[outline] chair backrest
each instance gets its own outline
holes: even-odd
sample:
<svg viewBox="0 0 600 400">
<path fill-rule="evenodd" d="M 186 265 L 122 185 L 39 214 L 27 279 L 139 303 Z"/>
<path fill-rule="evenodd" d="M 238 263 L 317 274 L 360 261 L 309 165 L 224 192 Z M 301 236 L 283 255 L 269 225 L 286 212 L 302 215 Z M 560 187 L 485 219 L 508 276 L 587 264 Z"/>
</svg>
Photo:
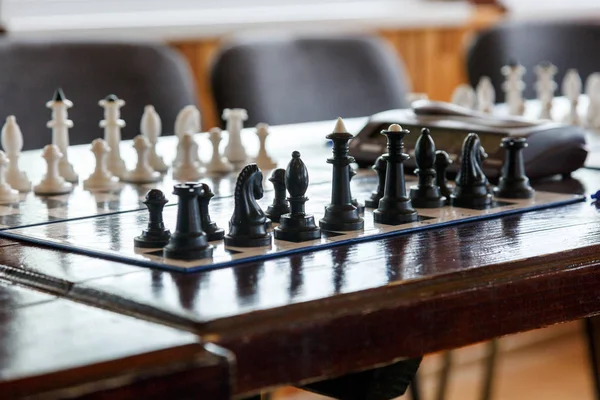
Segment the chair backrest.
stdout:
<svg viewBox="0 0 600 400">
<path fill-rule="evenodd" d="M 598 38 L 600 38 L 600 24 L 591 22 L 529 21 L 509 21 L 492 27 L 482 32 L 474 38 L 468 51 L 467 60 L 467 70 L 470 83 L 475 87 L 481 76 L 489 76 L 496 91 L 496 102 L 504 102 L 504 94 L 501 89 L 501 85 L 504 79 L 500 71 L 501 67 L 513 59 L 526 67 L 527 71 L 524 80 L 527 85 L 523 95 L 527 98 L 535 98 L 534 84 L 537 79 L 533 70 L 534 66 L 546 60 L 558 67 L 558 72 L 555 78 L 558 85 L 557 96 L 560 92 L 560 85 L 567 69 L 576 68 L 584 81 L 593 72 L 600 71 L 600 54 L 597 50 Z"/>
<path fill-rule="evenodd" d="M 103 110 L 97 102 L 112 93 L 125 100 L 126 104 L 120 112 L 127 125 L 121 132 L 124 140 L 139 134 L 140 121 L 145 105 L 152 104 L 161 116 L 164 134 L 172 133 L 176 115 L 183 106 L 196 103 L 195 86 L 189 67 L 181 55 L 164 45 L 146 43 L 37 40 L 2 38 L 0 44 L 0 123 L 7 115 L 15 114 L 24 136 L 24 149 L 40 148 L 51 142 L 51 133 L 45 124 L 50 120 L 51 112 L 44 104 L 50 100 L 56 88 L 62 87 L 66 97 L 75 104 L 69 111 L 69 118 L 75 123 L 70 132 L 70 144 L 84 144 L 104 135 L 98 123 L 103 117 Z"/>
<path fill-rule="evenodd" d="M 247 108 L 249 118 L 247 124 L 252 125 L 261 122 L 280 124 L 332 119 L 339 116 L 346 117 L 364 116 L 389 109 L 407 107 L 406 97 L 408 90 L 404 69 L 397 55 L 383 40 L 371 37 L 342 37 L 268 38 L 257 36 L 250 38 L 235 38 L 219 50 L 212 68 L 212 87 L 218 113 L 225 108 Z"/>
</svg>

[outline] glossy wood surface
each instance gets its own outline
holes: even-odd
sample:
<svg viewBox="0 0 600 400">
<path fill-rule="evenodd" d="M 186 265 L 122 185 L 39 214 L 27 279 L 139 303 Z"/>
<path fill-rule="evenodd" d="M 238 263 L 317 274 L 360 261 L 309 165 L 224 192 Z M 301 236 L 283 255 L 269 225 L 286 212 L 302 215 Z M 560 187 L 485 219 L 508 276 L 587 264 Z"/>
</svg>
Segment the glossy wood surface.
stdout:
<svg viewBox="0 0 600 400">
<path fill-rule="evenodd" d="M 227 398 L 230 360 L 224 355 L 216 355 L 206 350 L 194 334 L 77 303 L 51 293 L 38 292 L 0 278 L 0 398 L 14 398 L 34 394 L 54 398 L 66 396 L 83 396 L 97 398 L 135 398 L 143 393 L 150 398 L 158 398 L 169 393 L 175 395 L 191 388 L 222 399 Z M 213 380 L 214 385 L 196 386 L 195 380 L 207 380 Z"/>
<path fill-rule="evenodd" d="M 66 302 L 72 300 L 104 310 L 93 310 L 141 324 L 160 324 L 195 333 L 206 343 L 214 343 L 234 353 L 236 360 L 234 393 L 240 395 L 287 383 L 298 383 L 332 377 L 414 356 L 600 313 L 600 212 L 588 202 L 395 237 L 208 272 L 189 274 L 157 271 L 6 240 L 0 243 L 0 280 L 17 283 L 20 290 Z M 569 180 L 538 183 L 537 188 L 567 192 L 595 192 L 600 181 L 600 171 L 580 170 Z M 145 338 L 123 342 L 132 355 L 152 351 L 142 345 L 153 337 L 142 328 L 126 326 L 125 333 Z M 95 328 L 92 331 L 109 348 L 116 334 L 109 325 L 85 320 Z M 7 303 L 28 302 L 13 289 L 0 297 Z M 61 311 L 48 311 L 48 316 L 56 316 L 55 329 L 70 329 L 60 319 Z M 26 305 L 9 313 L 14 318 L 35 305 Z M 25 345 L 2 337 L 2 346 Z M 52 369 L 53 357 L 47 356 L 50 370 L 65 369 L 58 364 Z M 98 357 L 89 356 L 88 362 L 102 362 Z M 15 333 L 28 326 L 13 325 Z M 15 368 L 12 361 L 5 361 L 4 367 Z M 78 335 L 71 330 L 64 335 Z"/>
</svg>

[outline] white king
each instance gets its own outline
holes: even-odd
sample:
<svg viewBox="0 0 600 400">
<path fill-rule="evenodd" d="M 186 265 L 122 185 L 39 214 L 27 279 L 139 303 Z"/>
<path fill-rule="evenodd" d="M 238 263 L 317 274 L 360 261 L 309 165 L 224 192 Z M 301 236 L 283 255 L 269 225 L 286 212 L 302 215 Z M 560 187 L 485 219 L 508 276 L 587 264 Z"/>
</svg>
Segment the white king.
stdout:
<svg viewBox="0 0 600 400">
<path fill-rule="evenodd" d="M 107 158 L 107 168 L 111 173 L 120 178 L 124 176 L 127 171 L 125 164 L 120 155 L 121 129 L 125 126 L 125 121 L 120 118 L 120 108 L 125 105 L 125 100 L 119 99 L 116 95 L 112 94 L 99 101 L 99 105 L 104 108 L 104 119 L 100 121 L 99 126 L 104 129 L 104 138 L 111 150 Z"/>
<path fill-rule="evenodd" d="M 58 167 L 60 175 L 69 182 L 78 182 L 78 177 L 68 159 L 69 135 L 69 129 L 73 127 L 73 121 L 69 119 L 67 110 L 73 106 L 72 102 L 66 98 L 61 88 L 57 88 L 52 99 L 46 103 L 46 107 L 52 109 L 52 119 L 47 123 L 47 127 L 52 129 L 52 143 L 58 147 L 63 156 L 60 160 Z"/>
</svg>

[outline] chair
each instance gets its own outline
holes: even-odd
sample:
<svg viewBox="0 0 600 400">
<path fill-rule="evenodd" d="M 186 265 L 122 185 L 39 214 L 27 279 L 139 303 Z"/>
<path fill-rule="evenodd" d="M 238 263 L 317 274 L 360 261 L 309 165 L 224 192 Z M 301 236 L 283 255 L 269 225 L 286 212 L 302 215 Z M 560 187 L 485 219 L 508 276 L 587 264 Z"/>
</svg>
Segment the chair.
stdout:
<svg viewBox="0 0 600 400">
<path fill-rule="evenodd" d="M 533 67 L 543 61 L 549 61 L 558 67 L 558 72 L 554 79 L 560 84 L 567 69 L 576 68 L 584 81 L 591 73 L 600 71 L 600 55 L 597 51 L 597 39 L 600 34 L 600 24 L 591 22 L 545 21 L 532 22 L 518 21 L 510 21 L 492 27 L 480 33 L 472 42 L 468 50 L 467 61 L 467 70 L 470 83 L 475 86 L 481 77 L 485 75 L 490 76 L 496 92 L 496 102 L 504 102 L 504 94 L 500 87 L 504 79 L 500 72 L 500 68 L 511 60 L 517 61 L 528 69 L 524 79 L 526 87 L 523 95 L 527 98 L 535 98 L 534 83 L 536 79 Z"/>
<path fill-rule="evenodd" d="M 122 131 L 123 139 L 132 138 L 139 133 L 140 120 L 145 104 L 153 104 L 161 116 L 165 133 L 172 132 L 176 115 L 183 106 L 196 103 L 195 84 L 188 66 L 182 57 L 175 51 L 163 45 L 144 43 L 98 41 L 30 40 L 0 38 L 0 120 L 13 113 L 16 117 L 24 136 L 24 149 L 40 148 L 51 142 L 51 131 L 45 126 L 52 112 L 44 106 L 57 87 L 62 87 L 67 98 L 74 102 L 74 107 L 69 110 L 69 116 L 74 122 L 74 126 L 70 131 L 70 144 L 85 144 L 104 134 L 98 124 L 103 117 L 103 109 L 98 105 L 98 101 L 112 93 L 125 100 L 127 104 L 120 110 L 127 125 Z"/>
<path fill-rule="evenodd" d="M 373 37 L 341 37 L 267 38 L 262 35 L 248 38 L 235 38 L 219 50 L 211 70 L 212 87 L 217 109 L 220 114 L 224 108 L 245 108 L 249 113 L 248 126 L 264 121 L 272 125 L 332 119 L 339 117 L 355 117 L 369 115 L 385 110 L 409 106 L 406 100 L 408 86 L 403 67 L 394 51 L 381 40 Z"/>
</svg>

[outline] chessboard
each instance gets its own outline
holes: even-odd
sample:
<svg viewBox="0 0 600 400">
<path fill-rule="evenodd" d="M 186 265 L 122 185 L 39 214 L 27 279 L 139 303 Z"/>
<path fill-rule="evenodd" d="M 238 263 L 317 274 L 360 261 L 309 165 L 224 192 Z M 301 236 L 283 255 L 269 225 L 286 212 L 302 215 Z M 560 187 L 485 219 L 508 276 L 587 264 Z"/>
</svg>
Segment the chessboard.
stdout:
<svg viewBox="0 0 600 400">
<path fill-rule="evenodd" d="M 263 261 L 302 252 L 314 252 L 318 258 L 318 250 L 361 242 L 372 242 L 376 245 L 376 240 L 395 235 L 402 235 L 424 230 L 437 229 L 451 225 L 466 223 L 546 208 L 562 206 L 584 200 L 583 196 L 537 191 L 532 199 L 496 199 L 491 207 L 486 209 L 473 209 L 447 206 L 434 209 L 418 209 L 419 221 L 395 226 L 373 223 L 373 209 L 366 208 L 363 215 L 365 226 L 363 231 L 323 232 L 321 239 L 298 243 L 276 240 L 269 247 L 235 247 L 225 246 L 222 240 L 209 243 L 215 247 L 212 258 L 185 261 L 165 258 L 161 248 L 134 248 L 134 240 L 148 224 L 148 211 L 142 210 L 116 213 L 5 230 L 0 232 L 1 236 L 116 261 L 152 268 L 190 272 L 228 267 L 243 263 Z M 331 182 L 310 184 L 307 194 L 309 200 L 306 205 L 307 213 L 314 214 L 316 221 L 323 216 L 324 208 L 330 201 Z M 234 199 L 230 196 L 215 196 L 210 203 L 211 219 L 227 231 Z M 367 198 L 377 185 L 377 178 L 369 171 L 362 171 L 352 181 L 352 193 L 360 202 Z M 177 216 L 177 207 L 165 207 L 163 217 L 167 228 L 174 230 Z M 272 196 L 267 193 L 258 203 L 265 210 L 270 203 Z M 407 186 L 416 184 L 414 177 L 408 177 Z M 273 222 L 271 232 L 278 224 Z"/>
</svg>

